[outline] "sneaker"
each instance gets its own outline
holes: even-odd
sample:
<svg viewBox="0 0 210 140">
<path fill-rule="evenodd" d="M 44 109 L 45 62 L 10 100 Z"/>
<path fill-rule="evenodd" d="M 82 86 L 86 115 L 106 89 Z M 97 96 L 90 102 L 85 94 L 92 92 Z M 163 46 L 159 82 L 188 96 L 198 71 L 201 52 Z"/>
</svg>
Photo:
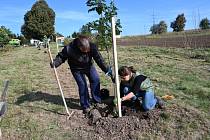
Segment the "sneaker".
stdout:
<svg viewBox="0 0 210 140">
<path fill-rule="evenodd" d="M 156 96 L 157 101 L 156 106 L 161 109 L 164 109 L 165 107 L 164 101 L 159 97 Z"/>
</svg>

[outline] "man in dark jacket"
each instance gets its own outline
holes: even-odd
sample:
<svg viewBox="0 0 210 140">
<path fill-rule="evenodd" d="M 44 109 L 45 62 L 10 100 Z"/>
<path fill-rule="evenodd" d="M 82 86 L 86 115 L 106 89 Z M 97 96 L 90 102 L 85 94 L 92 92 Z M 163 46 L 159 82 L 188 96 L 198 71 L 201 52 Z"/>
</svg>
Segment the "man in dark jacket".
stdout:
<svg viewBox="0 0 210 140">
<path fill-rule="evenodd" d="M 69 45 L 64 47 L 61 52 L 60 51 L 54 60 L 52 64 L 51 62 L 50 64 L 53 69 L 54 65 L 56 68 L 66 61 L 67 60 L 71 70 L 72 74 L 75 79 L 78 86 L 80 99 L 80 105 L 82 106 L 83 112 L 84 113 L 85 113 L 89 112 L 90 104 L 89 99 L 90 99 L 88 91 L 87 81 L 85 76 L 87 76 L 88 80 L 89 80 L 92 98 L 94 103 L 101 103 L 101 98 L 99 93 L 100 91 L 100 79 L 97 71 L 93 63 L 93 59 L 101 69 L 101 70 L 107 74 L 107 75 L 112 76 L 112 72 L 109 66 L 107 66 L 103 58 L 97 48 L 97 46 L 89 41 L 88 37 L 81 35 L 80 36 L 72 41 Z"/>
</svg>

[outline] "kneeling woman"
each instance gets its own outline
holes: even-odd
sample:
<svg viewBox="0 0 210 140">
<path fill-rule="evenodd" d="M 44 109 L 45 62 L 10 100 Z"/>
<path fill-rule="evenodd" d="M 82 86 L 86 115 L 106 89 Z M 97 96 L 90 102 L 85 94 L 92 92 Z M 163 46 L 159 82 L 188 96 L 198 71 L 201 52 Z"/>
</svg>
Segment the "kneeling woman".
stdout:
<svg viewBox="0 0 210 140">
<path fill-rule="evenodd" d="M 154 88 L 150 80 L 147 76 L 140 74 L 133 69 L 133 67 L 123 66 L 119 68 L 118 72 L 121 80 L 120 85 L 120 92 L 121 100 L 122 102 L 126 101 L 130 101 L 132 103 L 138 102 L 140 96 L 142 98 L 141 109 L 142 107 L 144 111 L 148 111 L 153 109 L 156 105 L 161 108 L 163 108 L 163 101 L 161 101 L 161 99 L 155 96 L 154 92 Z"/>
</svg>

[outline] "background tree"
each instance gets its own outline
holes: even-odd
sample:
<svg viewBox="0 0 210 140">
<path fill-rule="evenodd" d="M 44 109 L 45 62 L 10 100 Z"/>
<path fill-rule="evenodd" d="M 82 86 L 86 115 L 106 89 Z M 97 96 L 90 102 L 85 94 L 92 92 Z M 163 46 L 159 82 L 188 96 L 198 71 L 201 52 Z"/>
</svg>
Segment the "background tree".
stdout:
<svg viewBox="0 0 210 140">
<path fill-rule="evenodd" d="M 21 46 L 22 45 L 27 44 L 30 42 L 22 35 L 18 35 L 17 37 L 20 41 Z"/>
<path fill-rule="evenodd" d="M 166 25 L 165 21 L 160 21 L 160 23 L 158 24 L 154 24 L 150 29 L 150 30 L 152 33 L 153 34 L 160 34 L 168 32 L 167 31 L 167 23 Z"/>
<path fill-rule="evenodd" d="M 47 37 L 50 37 L 54 32 L 55 15 L 54 11 L 50 8 L 49 7 L 45 0 L 39 0 L 32 6 L 31 10 L 26 13 L 24 17 L 24 25 L 22 25 L 21 30 L 22 34 L 28 39 L 32 39 L 31 38 L 42 40 L 46 34 Z"/>
<path fill-rule="evenodd" d="M 89 25 L 87 23 L 85 26 L 84 24 L 80 30 L 80 33 L 88 36 L 91 36 L 91 29 Z"/>
<path fill-rule="evenodd" d="M 60 33 L 58 31 L 56 34 L 57 37 L 63 37 L 65 36 Z"/>
<path fill-rule="evenodd" d="M 159 26 L 158 34 L 159 33 L 160 34 L 168 32 L 167 31 L 167 25 L 165 21 L 160 21 Z"/>
<path fill-rule="evenodd" d="M 159 26 L 158 24 L 155 24 L 151 26 L 150 30 L 152 34 L 158 34 L 158 30 Z"/>
<path fill-rule="evenodd" d="M 12 33 L 11 31 L 4 26 L 1 26 L 0 29 L 0 45 L 2 46 L 6 44 L 8 44 L 9 40 L 11 39 Z"/>
<path fill-rule="evenodd" d="M 71 38 L 75 38 L 78 37 L 79 33 L 75 32 L 73 32 L 71 36 L 73 37 Z"/>
<path fill-rule="evenodd" d="M 66 37 L 64 40 L 63 45 L 65 46 L 69 45 L 72 40 L 73 42 L 72 38 Z"/>
<path fill-rule="evenodd" d="M 88 12 L 95 11 L 99 14 L 97 15 L 101 15 L 102 17 L 102 13 L 105 9 L 107 7 L 105 3 L 105 0 L 87 0 L 86 5 L 87 3 L 88 8 L 89 6 L 90 8 L 88 11 Z"/>
<path fill-rule="evenodd" d="M 100 16 L 99 19 L 92 22 L 90 22 L 87 24 L 91 31 L 92 33 L 92 31 L 97 34 L 96 37 L 96 42 L 99 48 L 104 50 L 105 49 L 111 48 L 112 44 L 112 34 L 111 21 L 111 17 L 116 16 L 117 16 L 117 9 L 114 4 L 112 0 L 109 5 L 110 6 L 106 5 L 105 0 L 88 0 L 86 3 L 88 7 L 90 7 L 91 8 L 87 11 L 89 12 L 96 11 L 99 16 Z M 120 20 L 118 19 L 117 18 L 116 25 L 116 34 L 120 35 L 121 29 Z"/>
<path fill-rule="evenodd" d="M 209 22 L 208 18 L 203 18 L 205 19 L 202 19 L 199 25 L 200 29 L 210 29 L 210 20 Z"/>
<path fill-rule="evenodd" d="M 183 12 L 182 14 L 178 15 L 175 21 L 171 22 L 171 26 L 169 27 L 173 28 L 173 32 L 177 32 L 184 31 L 184 29 L 186 21 L 184 14 Z"/>
</svg>

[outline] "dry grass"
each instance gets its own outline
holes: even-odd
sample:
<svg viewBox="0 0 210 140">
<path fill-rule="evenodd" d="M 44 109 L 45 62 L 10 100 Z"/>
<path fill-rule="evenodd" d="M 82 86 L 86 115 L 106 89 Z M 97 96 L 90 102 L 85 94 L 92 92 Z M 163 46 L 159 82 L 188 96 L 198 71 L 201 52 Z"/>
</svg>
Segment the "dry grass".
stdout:
<svg viewBox="0 0 210 140">
<path fill-rule="evenodd" d="M 49 58 L 47 53 L 44 53 L 45 49 L 39 50 L 35 48 L 28 47 L 26 48 L 19 48 L 11 49 L 8 51 L 0 51 L 0 82 L 0 86 L 3 87 L 3 80 L 8 79 L 10 80 L 7 102 L 8 100 L 8 109 L 0 124 L 4 138 L 9 139 L 73 139 L 72 134 L 59 123 L 61 115 L 66 112 L 62 104 L 57 102 L 62 102 L 59 98 L 59 92 L 52 71 L 49 66 Z M 194 123 L 184 124 L 185 118 L 180 117 L 176 120 L 176 114 L 163 114 L 166 119 L 161 123 L 167 127 L 166 133 L 171 133 L 175 132 L 179 134 L 186 133 L 189 129 L 192 133 L 199 128 L 200 121 L 209 119 L 210 107 L 209 101 L 210 97 L 210 57 L 210 50 L 208 49 L 161 48 L 157 47 L 118 47 L 118 60 L 119 66 L 126 65 L 133 66 L 138 70 L 151 78 L 155 86 L 156 94 L 160 96 L 167 94 L 174 95 L 175 99 L 166 103 L 169 107 L 175 104 L 188 109 L 189 112 L 197 112 L 200 118 L 194 119 Z M 111 80 L 107 77 L 99 70 L 101 77 L 102 88 L 112 89 L 112 85 Z M 178 120 L 182 123 L 182 128 L 177 129 L 172 126 L 177 123 Z M 56 100 L 45 100 L 41 97 L 48 97 Z M 102 51 L 102 55 L 107 59 L 107 53 Z M 55 47 L 53 49 L 53 57 L 56 53 Z M 158 138 L 155 136 L 151 135 L 150 138 Z M 205 134 L 203 137 L 208 138 Z M 43 96 L 38 96 L 38 95 L 42 94 Z M 144 137 L 143 133 L 141 137 Z"/>
</svg>

